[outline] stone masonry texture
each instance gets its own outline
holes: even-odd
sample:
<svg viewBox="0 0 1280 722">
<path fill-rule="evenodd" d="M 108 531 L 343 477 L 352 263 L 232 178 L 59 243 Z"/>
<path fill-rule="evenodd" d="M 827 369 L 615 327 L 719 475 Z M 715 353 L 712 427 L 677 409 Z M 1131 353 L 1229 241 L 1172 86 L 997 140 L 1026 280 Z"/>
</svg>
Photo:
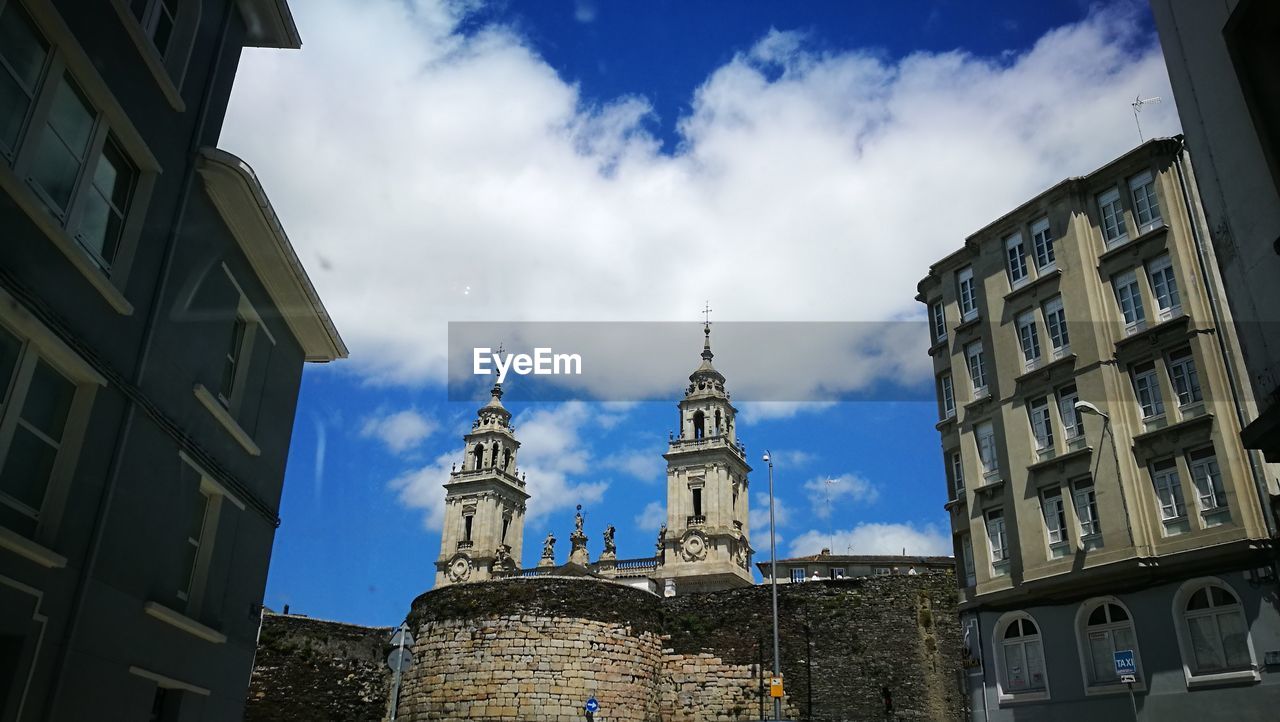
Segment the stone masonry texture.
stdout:
<svg viewBox="0 0 1280 722">
<path fill-rule="evenodd" d="M 772 662 L 770 587 L 762 586 L 665 598 L 595 579 L 542 577 L 454 585 L 423 594 L 413 603 L 408 622 L 415 638 L 413 667 L 404 675 L 397 720 L 584 720 L 583 703 L 593 695 L 601 705 L 596 721 L 631 720 L 677 722 L 760 719 L 773 713 L 766 685 Z M 808 582 L 779 587 L 781 664 L 786 683 L 785 717 L 806 720 L 962 720 L 964 699 L 959 688 L 961 640 L 955 610 L 955 578 L 950 572 Z M 289 625 L 287 632 L 267 633 L 281 618 L 268 617 L 258 661 L 250 691 L 249 720 L 371 719 L 376 689 L 384 720 L 390 674 L 378 658 L 383 685 L 374 685 L 368 651 L 376 645 L 384 658 L 390 630 L 368 630 L 362 647 L 347 636 L 310 647 L 301 641 L 313 635 L 323 641 L 336 638 L 319 622 Z M 311 696 L 311 716 L 300 716 L 297 695 Z M 896 710 L 886 716 L 881 693 L 888 688 Z M 360 683 L 336 683 L 344 670 Z M 327 651 L 322 660 L 306 649 Z M 312 675 L 328 681 L 307 682 Z"/>
</svg>

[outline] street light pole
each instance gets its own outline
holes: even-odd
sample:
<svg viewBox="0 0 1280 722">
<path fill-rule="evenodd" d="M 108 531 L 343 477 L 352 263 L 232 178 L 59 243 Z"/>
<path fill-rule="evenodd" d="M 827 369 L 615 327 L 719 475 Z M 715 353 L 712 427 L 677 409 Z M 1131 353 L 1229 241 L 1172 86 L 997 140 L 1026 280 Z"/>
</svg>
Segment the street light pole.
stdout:
<svg viewBox="0 0 1280 722">
<path fill-rule="evenodd" d="M 1121 477 L 1121 469 L 1115 436 L 1110 423 L 1110 416 L 1091 403 L 1084 401 L 1076 401 L 1074 408 L 1077 414 L 1081 413 L 1099 416 L 1103 423 L 1099 444 L 1110 434 L 1112 454 L 1115 467 L 1116 482 L 1122 505 L 1122 511 L 1124 515 L 1128 540 L 1131 547 L 1135 544 L 1123 481 Z M 1095 480 L 1100 460 L 1095 464 L 1094 473 Z"/>
<path fill-rule="evenodd" d="M 778 625 L 777 576 L 774 502 L 773 481 L 773 466 L 769 452 L 766 450 L 762 458 L 768 465 L 769 489 L 770 536 L 771 570 L 772 618 L 773 628 L 773 676 L 777 677 L 780 673 L 780 659 Z M 774 720 L 781 720 L 781 697 L 774 697 Z"/>
</svg>

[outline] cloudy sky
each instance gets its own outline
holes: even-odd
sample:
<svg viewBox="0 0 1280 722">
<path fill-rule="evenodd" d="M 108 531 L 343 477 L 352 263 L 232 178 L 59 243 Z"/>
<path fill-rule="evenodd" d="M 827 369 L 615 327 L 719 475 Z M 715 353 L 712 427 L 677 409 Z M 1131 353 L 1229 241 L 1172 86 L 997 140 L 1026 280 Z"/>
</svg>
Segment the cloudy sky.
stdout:
<svg viewBox="0 0 1280 722">
<path fill-rule="evenodd" d="M 708 299 L 719 322 L 919 322 L 914 286 L 932 262 L 957 249 L 969 233 L 1064 177 L 1086 173 L 1139 142 L 1130 104 L 1135 96 L 1167 98 L 1142 110 L 1146 137 L 1179 132 L 1167 78 L 1145 2 L 982 3 L 888 3 L 486 2 L 482 0 L 311 0 L 291 4 L 305 44 L 301 51 L 245 50 L 220 145 L 253 164 L 352 353 L 343 363 L 307 369 L 266 603 L 353 621 L 392 625 L 432 581 L 445 479 L 477 404 L 446 400 L 449 322 L 688 322 L 690 347 L 675 361 L 669 402 L 512 402 L 533 498 L 524 537 L 566 536 L 574 503 L 585 504 L 594 551 L 605 522 L 616 525 L 621 556 L 648 556 L 665 500 L 663 452 L 677 394 L 700 352 L 699 310 Z M 779 401 L 767 391 L 739 398 L 749 456 L 772 446 L 778 463 L 780 555 L 818 551 L 950 553 L 933 402 L 903 399 L 850 403 Z M 860 384 L 912 383 L 928 371 L 922 338 L 888 345 L 874 374 L 857 349 L 814 334 L 781 362 L 768 336 L 718 352 L 717 364 L 752 393 L 776 383 L 814 391 L 847 376 Z M 767 557 L 767 511 L 751 520 L 758 561 Z M 753 472 L 751 503 L 761 502 L 766 477 Z M 618 385 L 632 376 L 624 366 L 608 367 Z"/>
</svg>

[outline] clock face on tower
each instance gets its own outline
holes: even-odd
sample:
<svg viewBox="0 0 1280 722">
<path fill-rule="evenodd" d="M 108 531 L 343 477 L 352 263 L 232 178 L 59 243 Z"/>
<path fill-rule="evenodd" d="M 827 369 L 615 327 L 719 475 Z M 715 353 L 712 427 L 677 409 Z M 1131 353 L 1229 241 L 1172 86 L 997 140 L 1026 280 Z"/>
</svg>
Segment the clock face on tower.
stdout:
<svg viewBox="0 0 1280 722">
<path fill-rule="evenodd" d="M 471 562 L 469 558 L 464 555 L 458 555 L 449 563 L 447 574 L 450 580 L 454 582 L 460 582 L 464 581 L 470 576 L 471 570 Z"/>
<path fill-rule="evenodd" d="M 681 555 L 687 561 L 691 562 L 700 560 L 706 557 L 707 549 L 706 541 L 701 532 L 695 530 L 691 530 L 686 532 L 681 541 Z"/>
</svg>

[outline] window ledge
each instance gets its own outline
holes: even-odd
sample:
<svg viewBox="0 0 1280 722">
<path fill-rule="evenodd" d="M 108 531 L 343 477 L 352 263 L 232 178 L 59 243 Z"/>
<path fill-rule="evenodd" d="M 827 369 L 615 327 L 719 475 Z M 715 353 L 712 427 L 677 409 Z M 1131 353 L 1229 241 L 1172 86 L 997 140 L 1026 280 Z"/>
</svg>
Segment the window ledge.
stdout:
<svg viewBox="0 0 1280 722">
<path fill-rule="evenodd" d="M 1157 336 L 1162 332 L 1169 329 L 1178 324 L 1186 325 L 1190 319 L 1189 315 L 1183 314 L 1148 326 L 1143 329 L 1116 341 L 1117 352 L 1123 350 L 1133 345 L 1140 339 L 1147 338 L 1152 345 L 1158 343 Z"/>
<path fill-rule="evenodd" d="M 67 563 L 67 558 L 7 528 L 0 526 L 0 548 L 7 549 L 45 568 L 64 568 Z"/>
<path fill-rule="evenodd" d="M 1136 445 L 1146 443 L 1170 433 L 1175 435 L 1195 427 L 1205 424 L 1211 424 L 1214 416 L 1211 412 L 1172 424 L 1149 430 L 1134 436 L 1132 441 Z"/>
<path fill-rule="evenodd" d="M 998 698 L 1000 706 L 1043 701 L 1051 699 L 1047 691 L 1037 691 L 1009 694 L 1001 693 Z"/>
<path fill-rule="evenodd" d="M 7 164 L 0 163 L 0 189 L 4 190 L 25 213 L 30 220 L 91 284 L 117 313 L 127 316 L 133 314 L 133 307 L 121 291 L 97 265 L 80 245 L 48 211 L 43 203 L 12 170 Z"/>
<path fill-rule="evenodd" d="M 935 356 L 940 351 L 946 349 L 948 337 L 944 335 L 942 338 L 934 340 L 928 351 L 930 356 Z"/>
<path fill-rule="evenodd" d="M 1242 670 L 1212 674 L 1192 675 L 1187 671 L 1186 676 L 1186 682 L 1188 690 L 1202 688 L 1240 684 L 1251 684 L 1260 682 L 1261 678 L 1257 670 L 1251 668 Z"/>
<path fill-rule="evenodd" d="M 1032 464 L 1027 467 L 1028 471 L 1033 473 L 1060 465 L 1077 458 L 1084 457 L 1091 455 L 1093 450 L 1092 446 L 1083 446 L 1085 447 L 1074 449 L 1069 451 Z"/>
<path fill-rule="evenodd" d="M 1077 355 L 1073 353 L 1068 353 L 1056 359 L 1051 360 L 1026 371 L 1014 379 L 1015 384 L 1023 384 L 1039 375 L 1043 375 L 1045 379 L 1049 378 L 1051 371 L 1059 367 L 1069 365 L 1074 366 Z"/>
<path fill-rule="evenodd" d="M 144 604 L 143 608 L 145 613 L 152 617 L 169 624 L 196 637 L 215 644 L 224 644 L 227 640 L 226 635 L 164 605 L 150 600 Z"/>
<path fill-rule="evenodd" d="M 261 450 L 255 442 L 214 395 L 202 384 L 196 384 L 193 391 L 196 397 L 214 417 L 251 456 L 261 456 Z"/>
<path fill-rule="evenodd" d="M 954 332 L 959 333 L 968 329 L 973 328 L 979 325 L 981 321 L 981 315 L 979 314 L 970 319 L 965 320 L 954 327 Z"/>
<path fill-rule="evenodd" d="M 967 411 L 983 403 L 991 400 L 991 394 L 988 387 L 983 387 L 984 391 L 981 395 L 977 395 L 970 401 L 964 404 L 962 408 Z"/>
<path fill-rule="evenodd" d="M 935 424 L 935 430 L 941 431 L 945 428 L 955 423 L 957 418 L 954 412 Z"/>
<path fill-rule="evenodd" d="M 1120 682 L 1113 682 L 1111 683 L 1102 683 L 1086 685 L 1085 690 L 1086 696 L 1101 696 L 1123 694 L 1127 694 L 1130 690 L 1130 685 Z M 1148 689 L 1144 681 L 1140 681 L 1132 683 L 1132 692 L 1144 692 Z"/>
<path fill-rule="evenodd" d="M 1108 246 L 1108 250 L 1099 256 L 1099 268 L 1112 259 L 1122 255 L 1127 251 L 1132 251 L 1135 255 L 1140 252 L 1140 248 L 1148 241 L 1165 234 L 1169 229 L 1168 225 L 1161 224 L 1132 238 Z"/>
<path fill-rule="evenodd" d="M 164 64 L 164 61 L 136 18 L 130 11 L 125 0 L 112 0 L 111 4 L 119 16 L 122 23 L 170 106 L 177 112 L 184 112 L 186 108 L 180 93 Z"/>
<path fill-rule="evenodd" d="M 1032 290 L 1047 284 L 1053 279 L 1060 277 L 1062 273 L 1061 269 L 1056 268 L 1040 273 L 1035 279 L 1024 283 L 1008 292 L 1003 296 L 1003 300 L 1008 303 L 1017 298 L 1026 294 Z"/>
</svg>

